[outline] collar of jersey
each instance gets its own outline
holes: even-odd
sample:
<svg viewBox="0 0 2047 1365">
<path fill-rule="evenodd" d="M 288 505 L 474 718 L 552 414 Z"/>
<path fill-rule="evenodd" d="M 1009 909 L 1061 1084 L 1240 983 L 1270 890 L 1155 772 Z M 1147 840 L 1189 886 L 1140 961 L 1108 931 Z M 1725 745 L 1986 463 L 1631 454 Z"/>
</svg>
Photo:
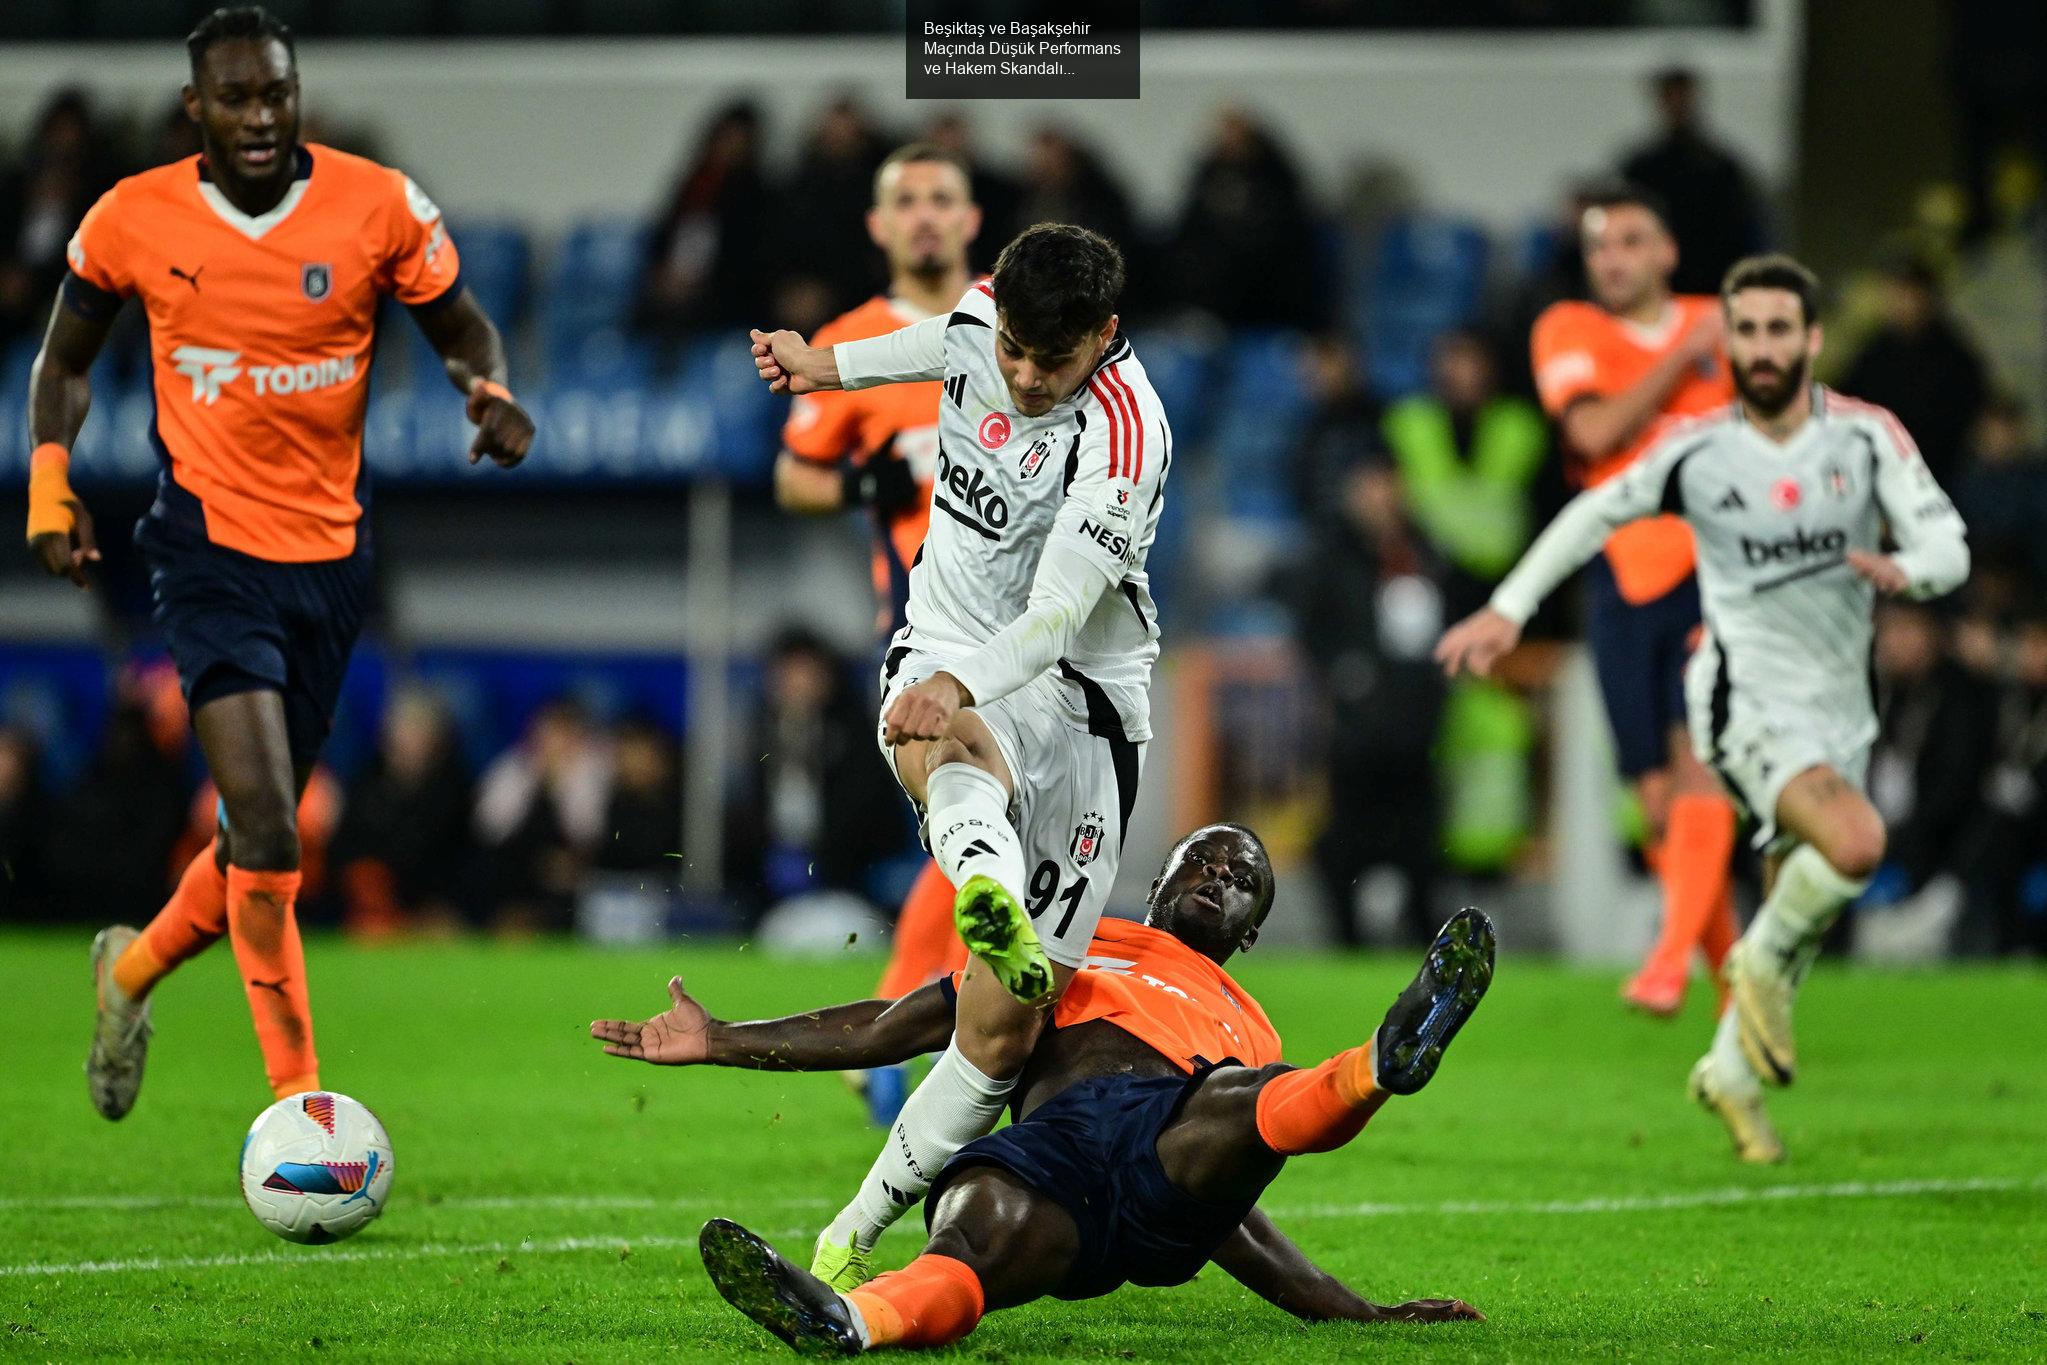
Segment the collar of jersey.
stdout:
<svg viewBox="0 0 2047 1365">
<path fill-rule="evenodd" d="M 1119 320 L 1117 331 L 1087 377 L 1089 381 L 1102 370 L 1129 356 L 1133 352 L 1125 331 Z M 1084 381 L 1074 397 L 1085 391 L 1087 381 Z"/>
<path fill-rule="evenodd" d="M 288 217 L 306 193 L 313 170 L 313 154 L 302 144 L 296 144 L 293 182 L 277 205 L 260 215 L 248 215 L 235 206 L 215 184 L 203 154 L 197 160 L 199 195 L 223 221 L 252 240 L 258 240 Z"/>
</svg>

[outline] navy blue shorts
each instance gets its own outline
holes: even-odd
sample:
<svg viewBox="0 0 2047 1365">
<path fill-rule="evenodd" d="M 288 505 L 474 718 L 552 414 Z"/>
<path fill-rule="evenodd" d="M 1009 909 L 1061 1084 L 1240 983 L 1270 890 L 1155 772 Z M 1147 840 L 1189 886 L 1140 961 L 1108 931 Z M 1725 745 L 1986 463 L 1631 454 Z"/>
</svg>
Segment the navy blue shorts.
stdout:
<svg viewBox="0 0 2047 1365">
<path fill-rule="evenodd" d="M 1249 1214 L 1256 1200 L 1223 1206 L 1196 1199 L 1170 1183 L 1160 1165 L 1155 1144 L 1191 1092 L 1206 1078 L 1206 1070 L 1189 1077 L 1100 1076 L 1070 1086 L 1020 1121 L 962 1147 L 944 1166 L 926 1198 L 927 1225 L 946 1187 L 976 1166 L 997 1166 L 1065 1208 L 1079 1228 L 1080 1255 L 1054 1295 L 1069 1301 L 1105 1295 L 1126 1282 L 1144 1286 L 1169 1286 L 1189 1281 Z"/>
<path fill-rule="evenodd" d="M 1615 741 L 1619 770 L 1629 780 L 1670 764 L 1669 730 L 1686 722 L 1683 676 L 1702 617 L 1696 580 L 1690 578 L 1660 598 L 1637 606 L 1623 598 L 1603 553 L 1587 565 L 1587 637 Z"/>
<path fill-rule="evenodd" d="M 328 736 L 350 655 L 371 599 L 371 564 L 366 534 L 359 534 L 355 553 L 341 560 L 280 564 L 210 543 L 199 531 L 146 515 L 136 525 L 135 540 L 149 570 L 154 620 L 164 633 L 188 706 L 194 710 L 213 699 L 245 691 L 274 690 L 282 694 L 293 764 L 310 765 Z"/>
</svg>

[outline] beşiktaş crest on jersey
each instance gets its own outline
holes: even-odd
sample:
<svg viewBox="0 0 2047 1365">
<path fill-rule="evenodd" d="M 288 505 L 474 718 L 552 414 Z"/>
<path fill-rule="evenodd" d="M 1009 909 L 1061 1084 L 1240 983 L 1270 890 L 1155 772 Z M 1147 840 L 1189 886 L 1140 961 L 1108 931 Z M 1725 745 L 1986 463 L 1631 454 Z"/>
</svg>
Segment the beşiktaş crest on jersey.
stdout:
<svg viewBox="0 0 2047 1365">
<path fill-rule="evenodd" d="M 302 292 L 309 301 L 320 302 L 330 295 L 332 287 L 332 267 L 326 263 L 307 263 L 302 265 L 301 278 Z"/>
<path fill-rule="evenodd" d="M 1100 853 L 1104 833 L 1103 818 L 1099 812 L 1090 811 L 1083 816 L 1082 820 L 1076 827 L 1069 850 L 1072 863 L 1076 868 L 1088 866 Z"/>
<path fill-rule="evenodd" d="M 1018 468 L 1020 477 L 1030 479 L 1038 473 L 1049 457 L 1052 448 L 1050 439 L 1042 437 L 1032 442 L 1020 459 Z"/>
</svg>

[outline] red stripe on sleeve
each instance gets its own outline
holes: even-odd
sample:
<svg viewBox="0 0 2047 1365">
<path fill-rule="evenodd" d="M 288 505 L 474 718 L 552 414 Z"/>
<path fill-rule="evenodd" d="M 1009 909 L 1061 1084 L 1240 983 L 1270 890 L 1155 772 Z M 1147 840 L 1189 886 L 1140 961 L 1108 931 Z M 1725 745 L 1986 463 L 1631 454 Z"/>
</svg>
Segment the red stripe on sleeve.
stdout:
<svg viewBox="0 0 2047 1365">
<path fill-rule="evenodd" d="M 1118 477 L 1122 456 L 1122 438 L 1117 409 L 1098 375 L 1088 381 L 1088 388 L 1103 408 L 1109 439 L 1109 463 L 1108 478 Z"/>
<path fill-rule="evenodd" d="M 1128 477 L 1135 483 L 1141 479 L 1143 467 L 1144 435 L 1144 425 L 1141 412 L 1133 391 L 1126 380 L 1120 375 L 1118 366 L 1111 365 L 1105 373 L 1112 382 L 1112 388 L 1121 392 L 1134 435 L 1133 456 Z"/>
</svg>

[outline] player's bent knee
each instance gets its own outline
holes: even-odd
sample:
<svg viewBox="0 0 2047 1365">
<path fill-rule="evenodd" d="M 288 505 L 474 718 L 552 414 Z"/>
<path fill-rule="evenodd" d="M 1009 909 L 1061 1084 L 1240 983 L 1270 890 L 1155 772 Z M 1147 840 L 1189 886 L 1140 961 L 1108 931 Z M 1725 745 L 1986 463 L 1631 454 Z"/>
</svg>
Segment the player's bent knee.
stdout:
<svg viewBox="0 0 2047 1365">
<path fill-rule="evenodd" d="M 1079 1233 L 1069 1213 L 1000 1166 L 973 1167 L 949 1185 L 934 1211 L 932 1234 L 923 1251 L 952 1258 L 968 1266 L 981 1281 L 988 1309 L 1011 1307 L 1051 1292 L 1067 1273 L 1079 1251 Z"/>
<path fill-rule="evenodd" d="M 962 1020 L 956 1025 L 955 1042 L 963 1056 L 979 1070 L 990 1077 L 1005 1078 L 1020 1074 L 1031 1055 L 1043 1022 L 1034 1010 L 1029 1016 L 1012 1015 L 1000 1020 L 973 1022 Z"/>
<path fill-rule="evenodd" d="M 957 737 L 949 737 L 928 743 L 924 759 L 924 770 L 927 778 L 948 764 L 963 763 L 994 775 L 1001 775 L 996 759 L 989 751 L 993 747 L 976 745 Z"/>
<path fill-rule="evenodd" d="M 1861 812 L 1851 821 L 1820 845 L 1819 851 L 1831 866 L 1845 878 L 1860 881 L 1873 877 L 1881 866 L 1887 849 L 1886 834 L 1881 819 L 1873 810 Z"/>
<path fill-rule="evenodd" d="M 228 814 L 227 861 L 246 870 L 289 871 L 299 868 L 301 847 L 294 813 L 287 807 L 282 815 L 268 808 L 271 802 L 249 803 L 254 809 L 230 808 Z"/>
</svg>

